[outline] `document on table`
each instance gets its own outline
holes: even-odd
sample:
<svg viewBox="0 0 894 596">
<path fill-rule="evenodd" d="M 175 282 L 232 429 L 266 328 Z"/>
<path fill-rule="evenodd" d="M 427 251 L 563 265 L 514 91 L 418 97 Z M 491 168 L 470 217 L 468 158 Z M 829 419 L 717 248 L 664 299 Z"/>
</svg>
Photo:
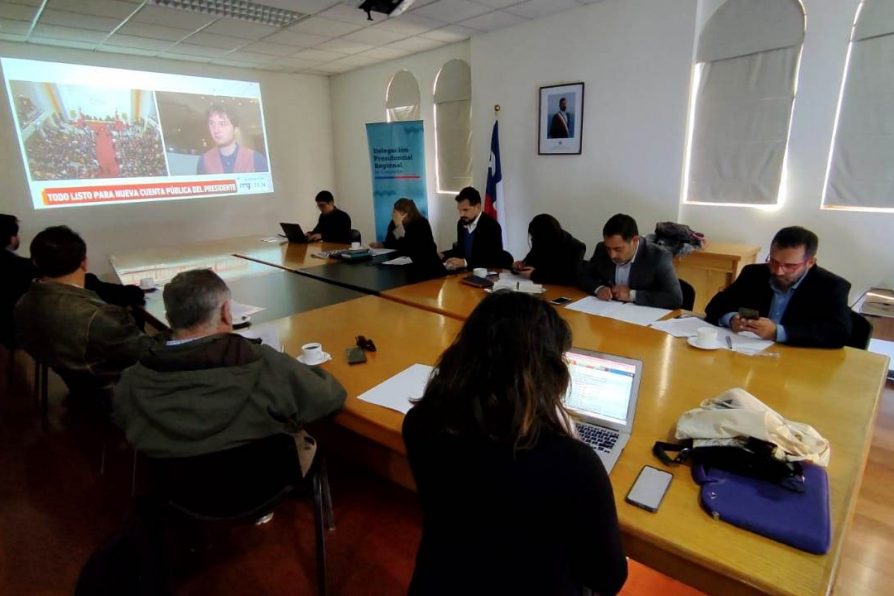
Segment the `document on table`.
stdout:
<svg viewBox="0 0 894 596">
<path fill-rule="evenodd" d="M 386 248 L 371 248 L 369 249 L 372 256 L 377 256 L 391 253 L 396 251 L 396 249 Z"/>
<path fill-rule="evenodd" d="M 683 317 L 673 319 L 657 321 L 651 324 L 651 327 L 667 333 L 675 337 L 695 337 L 697 334 L 697 329 L 701 327 L 712 326 L 700 318 L 694 317 Z"/>
<path fill-rule="evenodd" d="M 648 325 L 660 319 L 668 314 L 670 310 L 616 301 L 606 301 L 600 300 L 594 296 L 589 296 L 576 301 L 566 306 L 567 309 L 605 317 L 640 325 Z"/>
<path fill-rule="evenodd" d="M 276 236 L 271 236 L 262 238 L 261 241 L 268 243 L 281 244 L 287 243 L 288 239 L 278 235 L 274 235 Z"/>
<path fill-rule="evenodd" d="M 423 395 L 425 388 L 434 367 L 421 364 L 413 364 L 408 368 L 360 395 L 358 399 L 407 414 L 412 406 L 410 399 L 418 399 Z"/>
<path fill-rule="evenodd" d="M 413 263 L 412 258 L 405 256 L 400 256 L 382 263 L 383 265 L 400 266 L 409 265 Z"/>
<path fill-rule="evenodd" d="M 872 338 L 869 343 L 868 351 L 878 354 L 884 355 L 889 357 L 888 371 L 888 377 L 890 378 L 894 377 L 894 342 L 876 339 Z"/>
<path fill-rule="evenodd" d="M 282 344 L 280 340 L 277 327 L 263 325 L 257 328 L 253 327 L 237 330 L 234 332 L 249 339 L 261 339 L 262 344 L 268 345 L 278 351 L 282 351 Z"/>
<path fill-rule="evenodd" d="M 770 340 L 763 340 L 753 333 L 749 332 L 736 333 L 728 329 L 718 327 L 718 340 L 724 346 L 733 351 L 748 355 L 753 355 L 766 349 L 775 343 Z"/>
<path fill-rule="evenodd" d="M 252 315 L 265 309 L 262 307 L 254 306 L 240 303 L 234 300 L 230 300 L 231 313 L 233 318 L 234 324 L 244 323 L 245 322 L 250 321 Z"/>
</svg>

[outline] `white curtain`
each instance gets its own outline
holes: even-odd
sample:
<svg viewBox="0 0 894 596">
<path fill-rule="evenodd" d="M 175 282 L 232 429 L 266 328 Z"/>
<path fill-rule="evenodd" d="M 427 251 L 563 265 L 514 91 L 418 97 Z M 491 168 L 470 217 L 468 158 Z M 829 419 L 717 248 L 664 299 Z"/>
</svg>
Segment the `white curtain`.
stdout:
<svg viewBox="0 0 894 596">
<path fill-rule="evenodd" d="M 765 205 L 777 202 L 788 135 L 797 69 L 804 32 L 804 13 L 797 0 L 728 0 L 710 19 L 700 37 L 696 69 L 700 69 L 691 142 L 687 202 L 730 203 Z"/>
<path fill-rule="evenodd" d="M 401 70 L 393 76 L 386 91 L 386 118 L 388 122 L 416 120 L 420 119 L 420 95 L 417 80 L 408 70 Z"/>
<path fill-rule="evenodd" d="M 854 30 L 848 69 L 845 76 L 824 204 L 834 206 L 883 208 L 894 208 L 894 94 L 894 1 L 868 1 L 864 3 Z"/>
<path fill-rule="evenodd" d="M 435 112 L 435 130 L 437 153 L 438 190 L 444 192 L 456 192 L 472 183 L 471 138 L 471 74 L 468 64 L 461 60 L 451 60 L 443 66 L 437 77 L 434 94 Z"/>
</svg>

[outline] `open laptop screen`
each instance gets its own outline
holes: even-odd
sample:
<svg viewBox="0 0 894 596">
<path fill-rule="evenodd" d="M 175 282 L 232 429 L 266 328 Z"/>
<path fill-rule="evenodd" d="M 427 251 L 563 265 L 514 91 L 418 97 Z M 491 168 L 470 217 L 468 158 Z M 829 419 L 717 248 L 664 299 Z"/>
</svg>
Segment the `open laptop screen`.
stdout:
<svg viewBox="0 0 894 596">
<path fill-rule="evenodd" d="M 571 382 L 565 398 L 566 407 L 584 417 L 624 427 L 632 420 L 639 380 L 638 375 L 640 363 L 634 360 L 594 352 L 570 351 L 566 353 L 571 378 Z"/>
</svg>

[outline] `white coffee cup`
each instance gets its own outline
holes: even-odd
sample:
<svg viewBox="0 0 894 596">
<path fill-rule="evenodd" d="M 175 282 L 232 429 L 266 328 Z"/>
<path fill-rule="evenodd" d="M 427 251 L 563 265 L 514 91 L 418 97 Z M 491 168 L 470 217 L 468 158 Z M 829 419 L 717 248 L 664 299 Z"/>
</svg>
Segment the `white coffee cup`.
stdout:
<svg viewBox="0 0 894 596">
<path fill-rule="evenodd" d="M 359 242 L 352 242 L 351 245 L 351 249 L 357 249 L 361 248 L 361 243 Z"/>
<path fill-rule="evenodd" d="M 696 333 L 697 334 L 696 341 L 699 345 L 709 347 L 716 345 L 718 337 L 718 330 L 714 327 L 705 326 L 697 328 Z"/>
<path fill-rule="evenodd" d="M 324 359 L 324 355 L 322 347 L 320 343 L 314 342 L 312 343 L 308 343 L 301 346 L 302 352 L 302 360 L 305 364 L 309 364 L 311 365 L 321 363 Z"/>
<path fill-rule="evenodd" d="M 474 276 L 482 278 L 486 278 L 488 273 L 487 269 L 485 268 L 474 268 L 472 272 Z"/>
<path fill-rule="evenodd" d="M 144 290 L 150 290 L 155 288 L 156 284 L 154 278 L 150 277 L 146 277 L 139 280 L 139 287 Z"/>
</svg>

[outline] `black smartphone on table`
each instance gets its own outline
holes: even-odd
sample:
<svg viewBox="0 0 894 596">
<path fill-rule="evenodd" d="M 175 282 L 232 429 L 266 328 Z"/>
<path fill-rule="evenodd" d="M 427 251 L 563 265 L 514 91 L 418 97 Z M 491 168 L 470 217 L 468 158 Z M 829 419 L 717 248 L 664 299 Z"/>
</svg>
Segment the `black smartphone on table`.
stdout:
<svg viewBox="0 0 894 596">
<path fill-rule="evenodd" d="M 572 299 L 567 297 L 561 296 L 554 299 L 550 300 L 550 304 L 557 305 L 563 305 L 572 302 Z"/>
<path fill-rule="evenodd" d="M 368 360 L 364 352 L 361 348 L 357 346 L 353 346 L 348 348 L 345 350 L 348 364 L 353 364 L 364 363 Z"/>
<path fill-rule="evenodd" d="M 645 465 L 625 498 L 627 502 L 651 512 L 656 512 L 674 476 L 669 472 Z"/>
</svg>

